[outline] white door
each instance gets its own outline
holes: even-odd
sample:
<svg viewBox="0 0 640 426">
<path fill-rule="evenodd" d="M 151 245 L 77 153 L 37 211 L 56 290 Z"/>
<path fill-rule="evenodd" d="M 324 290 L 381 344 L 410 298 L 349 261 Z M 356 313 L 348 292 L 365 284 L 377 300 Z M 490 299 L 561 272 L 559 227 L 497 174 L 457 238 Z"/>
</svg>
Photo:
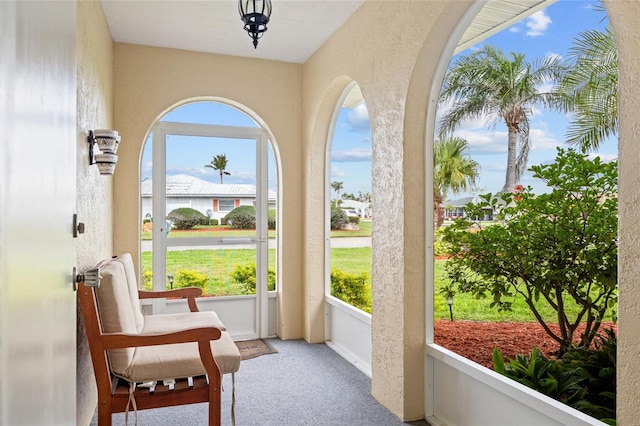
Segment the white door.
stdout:
<svg viewBox="0 0 640 426">
<path fill-rule="evenodd" d="M 211 294 L 197 302 L 201 310 L 215 310 L 234 339 L 239 340 L 268 337 L 268 291 L 267 166 L 268 138 L 261 128 L 238 127 L 168 122 L 160 122 L 153 128 L 153 218 L 165 218 L 174 208 L 187 207 L 203 212 L 207 211 L 218 220 L 237 206 L 254 206 L 256 213 L 255 228 L 229 231 L 228 236 L 206 232 L 179 233 L 171 230 L 163 220 L 154 220 L 152 243 L 153 286 L 154 290 L 164 290 L 167 286 L 178 285 L 179 276 L 208 277 L 215 275 L 217 283 L 225 289 L 225 295 Z M 245 185 L 224 184 L 225 172 L 210 169 L 215 183 L 206 182 L 188 174 L 181 174 L 185 164 L 184 156 L 202 155 L 199 159 L 203 168 L 214 156 L 223 154 L 231 149 L 243 151 L 243 163 L 249 163 L 254 173 L 247 173 Z M 233 274 L 250 271 L 255 264 L 255 286 L 234 282 Z M 160 300 L 153 308 L 154 312 L 169 312 L 172 308 Z M 228 287 L 232 287 L 232 295 L 228 295 Z M 202 194 L 209 193 L 209 198 Z"/>
<path fill-rule="evenodd" d="M 76 424 L 76 295 L 73 290 L 72 269 L 75 262 L 75 248 L 72 233 L 72 217 L 75 209 L 76 133 L 76 75 L 75 64 L 76 2 L 46 2 L 2 1 L 0 8 L 0 425 L 49 425 Z"/>
</svg>

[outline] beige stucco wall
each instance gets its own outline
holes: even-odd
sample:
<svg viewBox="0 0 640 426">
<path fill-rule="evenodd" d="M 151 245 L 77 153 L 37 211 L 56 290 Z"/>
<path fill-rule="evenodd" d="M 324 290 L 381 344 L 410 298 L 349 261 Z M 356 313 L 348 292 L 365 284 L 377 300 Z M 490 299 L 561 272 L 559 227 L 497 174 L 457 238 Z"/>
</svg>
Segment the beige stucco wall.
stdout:
<svg viewBox="0 0 640 426">
<path fill-rule="evenodd" d="M 137 266 L 139 254 L 139 192 L 141 148 L 148 131 L 154 122 L 170 109 L 188 100 L 211 98 L 227 100 L 242 108 L 265 128 L 270 134 L 280 158 L 279 217 L 279 237 L 282 242 L 279 258 L 283 266 L 279 270 L 279 318 L 278 335 L 284 339 L 303 337 L 300 319 L 302 312 L 302 284 L 301 280 L 302 244 L 301 240 L 303 212 L 299 206 L 302 200 L 301 127 L 301 66 L 296 64 L 124 44 L 116 44 L 114 74 L 114 124 L 122 138 L 117 169 L 114 178 L 114 215 L 117 225 L 114 231 L 114 249 L 115 253 L 132 252 Z"/>
<path fill-rule="evenodd" d="M 469 3 L 458 2 L 448 5 L 444 2 L 392 2 L 366 1 L 354 14 L 304 65 L 304 128 L 306 180 L 305 264 L 306 312 L 304 328 L 312 340 L 321 339 L 321 322 L 323 286 L 323 229 L 325 206 L 325 151 L 331 114 L 340 92 L 350 80 L 354 80 L 360 85 L 369 113 L 373 151 L 373 194 L 376 216 L 373 232 L 372 394 L 405 421 L 424 417 L 424 377 L 426 248 L 425 207 L 427 192 L 425 182 L 425 121 L 430 78 L 443 44 Z M 436 33 L 429 30 L 434 24 L 440 31 Z"/>
<path fill-rule="evenodd" d="M 640 273 L 640 240 L 639 236 L 640 212 L 640 172 L 638 168 L 640 161 L 640 143 L 639 139 L 640 121 L 637 112 L 640 108 L 640 92 L 638 88 L 638 75 L 640 75 L 640 28 L 637 21 L 640 17 L 640 1 L 606 1 L 607 10 L 613 27 L 619 55 L 619 109 L 620 113 L 619 152 L 619 314 L 617 368 L 617 419 L 620 426 L 638 425 L 638 402 L 640 395 L 640 330 L 638 319 L 640 315 L 640 284 L 638 280 Z"/>
<path fill-rule="evenodd" d="M 112 93 L 113 77 L 113 44 L 100 2 L 83 0 L 78 2 L 77 13 L 77 173 L 76 181 L 77 191 L 76 209 L 79 221 L 85 223 L 86 231 L 76 239 L 77 265 L 80 271 L 94 266 L 100 260 L 112 255 L 113 224 L 112 204 L 112 177 L 100 175 L 96 165 L 88 167 L 88 144 L 86 140 L 89 129 L 112 128 L 113 97 Z M 78 311 L 77 394 L 77 424 L 84 425 L 89 424 L 97 402 L 97 394 L 90 357 L 83 324 Z"/>
</svg>

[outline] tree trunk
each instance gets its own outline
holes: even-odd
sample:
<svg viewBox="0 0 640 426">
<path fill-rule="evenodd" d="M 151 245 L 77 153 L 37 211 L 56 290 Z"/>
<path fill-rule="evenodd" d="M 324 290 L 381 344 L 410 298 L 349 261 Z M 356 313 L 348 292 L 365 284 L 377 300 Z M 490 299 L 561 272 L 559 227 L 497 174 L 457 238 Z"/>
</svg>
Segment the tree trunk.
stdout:
<svg viewBox="0 0 640 426">
<path fill-rule="evenodd" d="M 442 224 L 444 220 L 443 214 L 440 205 L 442 202 L 442 197 L 438 193 L 434 191 L 434 239 L 438 229 Z"/>
<path fill-rule="evenodd" d="M 501 191 L 501 192 L 506 193 L 513 192 L 514 188 L 516 184 L 516 160 L 517 138 L 517 126 L 507 124 L 508 132 L 508 141 L 507 164 L 507 168 L 506 172 L 505 183 Z"/>
</svg>

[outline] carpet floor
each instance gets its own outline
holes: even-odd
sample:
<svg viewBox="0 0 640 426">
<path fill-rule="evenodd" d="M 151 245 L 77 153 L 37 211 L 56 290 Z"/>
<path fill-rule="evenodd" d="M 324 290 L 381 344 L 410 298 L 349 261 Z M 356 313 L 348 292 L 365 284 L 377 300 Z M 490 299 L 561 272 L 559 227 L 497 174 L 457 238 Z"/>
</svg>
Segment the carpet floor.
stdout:
<svg viewBox="0 0 640 426">
<path fill-rule="evenodd" d="M 425 421 L 404 423 L 371 396 L 371 380 L 324 344 L 309 344 L 302 340 L 292 340 L 264 339 L 278 352 L 242 361 L 240 369 L 235 376 L 236 408 L 236 426 L 296 426 L 300 425 L 341 426 L 359 426 L 428 425 Z M 207 425 L 207 404 L 194 404 L 185 406 L 138 411 L 138 425 L 168 426 Z M 225 375 L 223 382 L 222 411 L 222 425 L 227 426 L 231 424 L 230 416 L 232 387 L 230 375 Z M 113 426 L 124 425 L 124 414 L 117 414 L 113 416 Z M 134 415 L 130 412 L 128 424 L 133 424 Z M 92 424 L 97 424 L 95 415 Z"/>
</svg>

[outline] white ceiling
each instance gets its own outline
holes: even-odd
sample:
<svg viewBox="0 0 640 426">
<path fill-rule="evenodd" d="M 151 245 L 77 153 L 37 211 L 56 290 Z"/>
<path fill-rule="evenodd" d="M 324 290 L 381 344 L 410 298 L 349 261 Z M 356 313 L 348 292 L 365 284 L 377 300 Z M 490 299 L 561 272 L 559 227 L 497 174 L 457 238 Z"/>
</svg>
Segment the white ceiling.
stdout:
<svg viewBox="0 0 640 426">
<path fill-rule="evenodd" d="M 257 49 L 253 48 L 252 41 L 244 29 L 238 11 L 238 0 L 101 0 L 113 40 L 120 42 L 274 60 L 298 63 L 304 63 L 348 18 L 365 0 L 272 0 L 273 9 L 268 29 L 260 40 Z M 464 34 L 458 46 L 457 52 L 472 45 L 541 9 L 548 6 L 558 0 L 488 0 Z"/>
<path fill-rule="evenodd" d="M 113 39 L 118 42 L 155 46 L 300 63 L 304 63 L 337 29 L 361 4 L 364 0 L 273 0 L 271 17 L 267 30 L 259 41 L 257 49 L 253 48 L 252 40 L 244 29 L 239 14 L 237 0 L 212 0 L 206 1 L 186 0 L 102 0 L 102 4 Z"/>
</svg>

